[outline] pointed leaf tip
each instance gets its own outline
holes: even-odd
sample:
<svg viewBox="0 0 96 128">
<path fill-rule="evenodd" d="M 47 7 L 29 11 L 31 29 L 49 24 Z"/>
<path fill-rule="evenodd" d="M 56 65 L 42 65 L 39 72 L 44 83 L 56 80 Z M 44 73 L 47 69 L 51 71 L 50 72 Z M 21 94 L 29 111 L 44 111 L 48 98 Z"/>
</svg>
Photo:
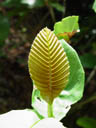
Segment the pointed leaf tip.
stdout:
<svg viewBox="0 0 96 128">
<path fill-rule="evenodd" d="M 67 85 L 70 72 L 69 71 L 69 62 L 65 52 L 64 51 L 64 50 L 54 33 L 49 29 L 46 27 L 39 32 L 34 40 L 30 51 L 28 63 L 29 68 L 29 72 L 31 77 L 34 82 L 36 87 L 40 90 L 40 93 L 42 97 L 46 102 L 50 104 L 53 102 L 54 98 L 58 96 L 60 93 L 65 87 Z"/>
</svg>

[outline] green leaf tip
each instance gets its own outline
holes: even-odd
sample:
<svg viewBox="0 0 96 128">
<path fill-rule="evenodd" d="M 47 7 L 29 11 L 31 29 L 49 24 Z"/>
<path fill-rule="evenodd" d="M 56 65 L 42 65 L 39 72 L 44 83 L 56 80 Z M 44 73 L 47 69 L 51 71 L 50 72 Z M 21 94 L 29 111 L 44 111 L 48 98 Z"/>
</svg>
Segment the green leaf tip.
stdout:
<svg viewBox="0 0 96 128">
<path fill-rule="evenodd" d="M 77 16 L 71 16 L 64 18 L 60 21 L 56 23 L 55 23 L 54 27 L 54 31 L 55 35 L 59 38 L 57 39 L 65 39 L 66 41 L 70 39 L 68 38 L 71 38 L 77 31 L 78 33 L 79 28 L 79 24 L 78 23 L 79 17 Z"/>
<path fill-rule="evenodd" d="M 78 30 L 79 28 L 78 22 L 79 18 L 78 16 L 71 16 L 64 18 L 60 21 L 56 23 L 55 22 L 54 29 L 54 33 L 57 34 L 67 32 L 71 32 L 75 30 Z"/>
</svg>

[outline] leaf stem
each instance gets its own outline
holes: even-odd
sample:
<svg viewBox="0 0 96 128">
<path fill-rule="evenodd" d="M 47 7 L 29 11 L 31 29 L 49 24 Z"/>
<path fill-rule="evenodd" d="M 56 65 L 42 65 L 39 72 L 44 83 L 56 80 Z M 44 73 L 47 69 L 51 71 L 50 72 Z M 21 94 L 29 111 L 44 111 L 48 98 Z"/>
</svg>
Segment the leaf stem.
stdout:
<svg viewBox="0 0 96 128">
<path fill-rule="evenodd" d="M 53 104 L 48 104 L 48 117 L 53 117 Z"/>
</svg>

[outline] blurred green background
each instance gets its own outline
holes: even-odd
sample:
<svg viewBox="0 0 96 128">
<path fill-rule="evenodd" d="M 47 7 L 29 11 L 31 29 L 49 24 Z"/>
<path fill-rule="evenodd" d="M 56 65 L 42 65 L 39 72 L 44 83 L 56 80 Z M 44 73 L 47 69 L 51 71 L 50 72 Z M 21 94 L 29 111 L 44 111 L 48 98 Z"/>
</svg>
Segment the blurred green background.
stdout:
<svg viewBox="0 0 96 128">
<path fill-rule="evenodd" d="M 28 63 L 27 65 L 29 51 L 33 40 L 36 35 L 42 28 L 46 26 L 52 30 L 55 22 L 60 21 L 63 17 L 74 15 L 78 15 L 79 17 L 80 32 L 71 38 L 70 45 L 75 48 L 79 55 L 84 68 L 86 77 L 84 95 L 82 99 L 77 103 L 73 105 L 71 109 L 66 116 L 62 121 L 67 128 L 96 128 L 96 114 L 96 0 L 72 1 L 74 0 L 0 0 L 0 114 L 7 112 L 13 109 L 18 109 L 31 108 L 31 103 L 32 83 L 28 71 Z"/>
</svg>

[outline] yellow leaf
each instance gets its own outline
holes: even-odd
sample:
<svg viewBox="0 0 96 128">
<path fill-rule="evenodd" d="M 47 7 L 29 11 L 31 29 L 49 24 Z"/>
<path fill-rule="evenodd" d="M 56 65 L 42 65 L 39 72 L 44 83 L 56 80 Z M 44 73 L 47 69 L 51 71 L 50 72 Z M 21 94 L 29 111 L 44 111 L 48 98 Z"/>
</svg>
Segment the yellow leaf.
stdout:
<svg viewBox="0 0 96 128">
<path fill-rule="evenodd" d="M 68 82 L 69 74 L 69 62 L 65 52 L 64 51 L 64 50 L 54 33 L 49 29 L 48 28 L 44 28 L 39 32 L 34 40 L 30 51 L 28 63 L 29 68 L 29 72 L 31 77 L 34 82 L 36 87 L 40 90 L 40 93 L 42 97 L 47 103 L 52 104 L 53 101 L 55 97 L 57 97 L 60 93 L 66 86 Z"/>
</svg>

